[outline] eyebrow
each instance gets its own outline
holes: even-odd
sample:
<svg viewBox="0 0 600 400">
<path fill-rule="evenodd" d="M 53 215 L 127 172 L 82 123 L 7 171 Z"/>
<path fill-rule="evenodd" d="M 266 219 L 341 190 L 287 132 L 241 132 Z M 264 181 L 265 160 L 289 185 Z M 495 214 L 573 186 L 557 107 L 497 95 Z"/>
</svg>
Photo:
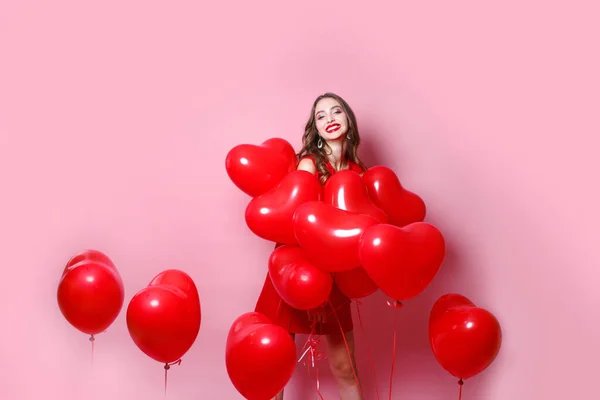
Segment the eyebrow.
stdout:
<svg viewBox="0 0 600 400">
<path fill-rule="evenodd" d="M 335 108 L 340 108 L 341 110 L 341 106 L 337 105 L 335 105 L 331 107 L 330 110 L 334 109 Z M 319 110 L 314 114 L 317 115 L 318 115 L 318 114 L 323 112 L 326 110 Z"/>
</svg>

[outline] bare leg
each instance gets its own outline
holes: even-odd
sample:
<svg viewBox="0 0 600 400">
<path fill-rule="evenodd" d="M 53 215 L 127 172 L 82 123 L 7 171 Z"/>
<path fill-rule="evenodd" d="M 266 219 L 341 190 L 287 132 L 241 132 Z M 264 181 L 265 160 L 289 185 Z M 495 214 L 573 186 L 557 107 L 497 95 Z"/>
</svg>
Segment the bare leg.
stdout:
<svg viewBox="0 0 600 400">
<path fill-rule="evenodd" d="M 271 400 L 283 400 L 284 391 L 283 389 Z M 294 341 L 295 339 L 295 335 L 294 333 L 290 333 L 290 337 L 291 336 Z"/>
<path fill-rule="evenodd" d="M 328 354 L 327 354 L 332 372 L 337 382 L 339 388 L 341 400 L 362 400 L 359 388 L 357 384 L 358 377 L 358 373 L 354 356 L 354 336 L 353 332 L 346 332 L 345 334 L 348 349 L 347 349 L 342 334 L 327 335 Z M 351 353 L 349 358 L 348 348 Z"/>
</svg>

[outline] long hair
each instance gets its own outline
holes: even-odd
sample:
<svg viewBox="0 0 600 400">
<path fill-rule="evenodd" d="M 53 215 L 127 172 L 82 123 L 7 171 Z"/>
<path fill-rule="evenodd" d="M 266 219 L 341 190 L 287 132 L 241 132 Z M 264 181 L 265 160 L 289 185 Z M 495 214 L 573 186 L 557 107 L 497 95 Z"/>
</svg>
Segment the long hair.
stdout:
<svg viewBox="0 0 600 400">
<path fill-rule="evenodd" d="M 317 170 L 321 178 L 321 183 L 325 183 L 330 175 L 326 167 L 328 160 L 328 155 L 331 150 L 323 139 L 323 146 L 319 149 L 317 145 L 319 140 L 320 136 L 316 127 L 315 110 L 319 101 L 325 98 L 332 98 L 339 102 L 348 120 L 348 129 L 345 150 L 343 158 L 346 162 L 351 161 L 357 164 L 364 170 L 366 170 L 365 166 L 358 156 L 358 148 L 360 144 L 360 137 L 357 122 L 354 112 L 345 100 L 337 94 L 327 92 L 317 97 L 313 103 L 309 119 L 306 123 L 302 141 L 302 147 L 298 154 L 298 159 L 308 156 L 314 157 Z"/>
</svg>

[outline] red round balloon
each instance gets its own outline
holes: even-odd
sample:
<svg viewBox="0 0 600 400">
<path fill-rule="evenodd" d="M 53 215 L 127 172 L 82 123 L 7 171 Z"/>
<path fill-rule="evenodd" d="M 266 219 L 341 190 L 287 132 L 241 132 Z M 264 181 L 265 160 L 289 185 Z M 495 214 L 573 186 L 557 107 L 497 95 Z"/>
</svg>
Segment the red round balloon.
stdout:
<svg viewBox="0 0 600 400">
<path fill-rule="evenodd" d="M 324 202 L 344 210 L 372 216 L 381 223 L 386 223 L 388 219 L 385 213 L 378 207 L 373 202 L 369 195 L 366 185 L 359 174 L 351 170 L 341 170 L 332 175 L 327 181 L 324 187 Z"/>
<path fill-rule="evenodd" d="M 381 224 L 367 228 L 359 243 L 359 253 L 362 266 L 373 281 L 383 292 L 396 300 L 401 301 L 412 298 L 424 290 L 430 283 L 438 272 L 445 257 L 446 244 L 440 231 L 432 225 L 424 222 L 417 222 L 403 227 L 399 227 L 388 224 Z"/>
<path fill-rule="evenodd" d="M 229 151 L 227 155 L 225 164 L 228 175 L 234 184 L 245 193 L 252 197 L 259 196 L 276 187 L 286 174 L 295 170 L 297 163 L 296 153 L 290 143 L 280 138 L 272 138 L 259 145 L 247 144 L 241 144 L 236 146 Z"/>
<path fill-rule="evenodd" d="M 359 267 L 361 263 L 358 252 L 358 243 L 366 229 L 377 224 L 378 220 L 369 215 L 355 213 L 337 208 L 332 205 L 321 202 L 307 202 L 298 207 L 294 215 L 294 232 L 300 246 L 309 259 L 318 267 L 328 272 L 336 272 L 348 270 Z"/>
<path fill-rule="evenodd" d="M 362 179 L 365 183 L 370 196 L 374 203 L 385 212 L 388 218 L 388 223 L 394 225 L 402 227 L 411 223 L 424 221 L 426 213 L 426 207 L 424 202 L 421 197 L 414 193 L 405 189 L 401 184 L 396 174 L 390 168 L 382 166 L 375 166 L 370 168 L 363 174 Z"/>
<path fill-rule="evenodd" d="M 296 170 L 287 174 L 277 186 L 266 193 L 252 199 L 246 209 L 245 218 L 247 225 L 253 233 L 260 237 L 277 243 L 290 244 L 297 244 L 293 227 L 293 215 L 299 205 L 311 201 L 320 201 L 322 194 L 322 187 L 316 176 L 305 170 Z"/>
<path fill-rule="evenodd" d="M 314 309 L 322 305 L 328 300 L 332 289 L 333 281 L 331 274 L 320 269 L 310 262 L 306 257 L 300 247 L 293 245 L 285 245 L 277 248 L 273 251 L 269 259 L 269 274 L 274 287 L 282 299 L 293 308 L 301 310 L 309 310 Z"/>
<path fill-rule="evenodd" d="M 114 321 L 121 311 L 124 301 L 124 289 L 122 280 L 116 268 L 90 259 L 82 259 L 84 260 L 67 266 L 58 285 L 57 296 L 58 305 L 65 319 L 74 327 L 84 333 L 92 335 L 105 331 Z"/>
<path fill-rule="evenodd" d="M 269 400 L 282 390 L 291 378 L 296 367 L 296 347 L 290 334 L 280 326 L 265 322 L 266 318 L 257 313 L 249 313 L 241 316 L 233 323 L 227 339 L 226 350 L 226 368 L 231 381 L 240 394 L 249 400 Z"/>
<path fill-rule="evenodd" d="M 334 280 L 337 286 L 344 295 L 352 299 L 358 299 L 366 297 L 376 292 L 379 288 L 370 278 L 362 266 L 351 270 L 334 273 Z"/>
<path fill-rule="evenodd" d="M 179 270 L 179 278 L 176 271 L 171 270 L 168 274 L 160 274 L 153 280 L 151 284 L 134 295 L 129 304 L 127 311 L 127 325 L 131 338 L 141 351 L 153 359 L 163 363 L 170 363 L 179 360 L 191 347 L 195 341 L 199 332 L 201 321 L 201 312 L 198 293 L 192 280 L 184 273 Z M 176 284 L 183 283 L 183 289 Z"/>
<path fill-rule="evenodd" d="M 435 357 L 439 364 L 452 375 L 460 379 L 468 379 L 478 374 L 490 366 L 499 353 L 502 340 L 502 334 L 500 324 L 493 314 L 484 309 L 471 306 L 458 306 L 449 309 L 437 318 L 430 324 L 429 331 L 430 344 Z"/>
</svg>

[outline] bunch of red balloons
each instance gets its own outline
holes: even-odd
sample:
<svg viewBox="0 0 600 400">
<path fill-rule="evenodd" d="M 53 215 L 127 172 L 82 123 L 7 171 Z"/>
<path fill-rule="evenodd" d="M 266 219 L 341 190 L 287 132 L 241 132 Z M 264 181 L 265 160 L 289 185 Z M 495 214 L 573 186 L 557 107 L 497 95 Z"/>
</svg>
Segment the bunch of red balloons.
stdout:
<svg viewBox="0 0 600 400">
<path fill-rule="evenodd" d="M 259 237 L 282 245 L 273 250 L 268 263 L 268 271 L 274 286 L 284 301 L 295 308 L 303 310 L 314 309 L 327 301 L 334 282 L 345 295 L 352 299 L 366 297 L 379 290 L 399 302 L 415 297 L 429 285 L 439 271 L 445 257 L 446 244 L 442 233 L 432 224 L 425 222 L 426 208 L 424 201 L 416 194 L 404 188 L 395 173 L 384 165 L 371 167 L 361 175 L 351 170 L 343 170 L 332 175 L 322 187 L 316 175 L 297 169 L 296 153 L 290 143 L 280 138 L 272 138 L 258 145 L 240 144 L 230 150 L 226 158 L 226 170 L 233 183 L 251 198 L 245 210 L 245 218 L 248 228 Z M 238 339 L 245 336 L 235 332 L 250 332 L 232 329 L 228 342 L 227 357 L 228 372 L 235 387 L 248 399 L 268 399 L 281 390 L 293 372 L 293 358 L 271 358 L 259 356 L 272 351 L 259 346 L 255 342 Z M 449 342 L 444 338 L 453 333 L 464 339 L 482 326 L 475 323 L 461 334 L 457 334 L 456 326 L 447 321 L 458 321 L 445 315 L 457 310 L 449 307 L 431 328 L 432 349 L 445 369 L 451 359 L 461 359 L 462 353 L 451 354 L 445 349 Z M 245 377 L 257 369 L 259 364 L 280 372 L 279 385 L 266 394 L 259 392 L 272 378 L 267 376 L 246 381 Z M 248 317 L 257 318 L 263 328 L 269 325 L 274 339 L 281 332 L 264 317 L 251 313 Z M 290 346 L 286 340 L 273 340 L 264 333 L 265 341 L 281 346 L 282 351 Z M 252 352 L 254 357 L 242 363 L 235 358 Z M 486 332 L 485 340 L 493 341 L 491 335 Z"/>
<path fill-rule="evenodd" d="M 201 311 L 199 295 L 195 284 L 189 275 L 182 271 L 170 268 L 158 274 L 148 285 L 133 296 L 127 307 L 126 321 L 130 336 L 141 351 L 153 359 L 165 364 L 166 370 L 171 363 L 179 361 L 195 342 L 200 329 Z M 124 302 L 124 290 L 122 278 L 110 258 L 100 251 L 94 250 L 86 250 L 76 255 L 68 261 L 58 285 L 57 297 L 60 310 L 70 324 L 82 332 L 91 335 L 92 340 L 96 334 L 103 332 L 115 321 L 121 310 Z"/>
</svg>

